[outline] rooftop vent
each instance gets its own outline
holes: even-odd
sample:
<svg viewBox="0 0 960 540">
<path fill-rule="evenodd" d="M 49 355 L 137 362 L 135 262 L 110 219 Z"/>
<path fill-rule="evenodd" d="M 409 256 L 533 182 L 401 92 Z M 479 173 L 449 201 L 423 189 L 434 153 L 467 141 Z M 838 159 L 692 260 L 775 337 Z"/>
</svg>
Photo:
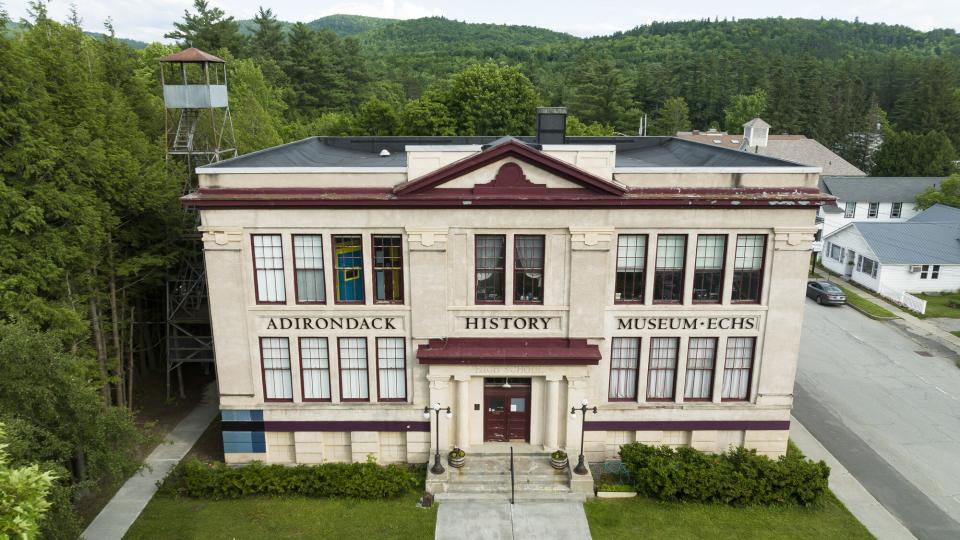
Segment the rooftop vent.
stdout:
<svg viewBox="0 0 960 540">
<path fill-rule="evenodd" d="M 383 157 L 387 157 L 391 155 L 391 154 L 388 149 L 385 148 L 380 151 L 379 156 Z"/>
<path fill-rule="evenodd" d="M 538 144 L 565 144 L 565 133 L 567 110 L 565 107 L 538 107 L 536 111 L 536 138 Z"/>
</svg>

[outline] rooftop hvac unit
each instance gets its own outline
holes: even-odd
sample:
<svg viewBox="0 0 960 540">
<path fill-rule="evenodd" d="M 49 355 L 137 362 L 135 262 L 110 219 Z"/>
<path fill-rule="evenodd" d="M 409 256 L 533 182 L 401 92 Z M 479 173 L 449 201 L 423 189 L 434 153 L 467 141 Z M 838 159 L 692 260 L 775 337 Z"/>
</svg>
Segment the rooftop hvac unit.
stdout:
<svg viewBox="0 0 960 540">
<path fill-rule="evenodd" d="M 909 272 L 912 273 L 920 272 L 923 266 L 919 265 L 910 265 L 909 268 Z"/>
</svg>

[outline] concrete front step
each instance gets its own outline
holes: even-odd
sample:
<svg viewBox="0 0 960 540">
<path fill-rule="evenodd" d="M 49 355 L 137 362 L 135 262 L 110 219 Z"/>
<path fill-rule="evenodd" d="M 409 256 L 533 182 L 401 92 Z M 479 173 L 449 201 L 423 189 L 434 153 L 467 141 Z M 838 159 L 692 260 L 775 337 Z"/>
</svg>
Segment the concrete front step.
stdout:
<svg viewBox="0 0 960 540">
<path fill-rule="evenodd" d="M 449 482 L 452 484 L 469 483 L 510 483 L 510 474 L 492 474 L 484 473 L 482 474 L 458 475 L 451 475 Z M 515 484 L 523 483 L 528 484 L 534 483 L 557 484 L 567 485 L 568 481 L 567 475 L 537 474 L 525 474 L 515 476 Z"/>
<path fill-rule="evenodd" d="M 510 485 L 473 484 L 452 484 L 448 486 L 447 493 L 510 493 Z M 517 484 L 514 489 L 518 493 L 522 492 L 526 493 L 545 492 L 570 493 L 569 486 L 552 484 Z"/>
<path fill-rule="evenodd" d="M 586 496 L 579 493 L 543 492 L 521 492 L 517 491 L 514 497 L 515 502 L 533 501 L 540 502 L 576 502 L 581 503 L 586 500 Z M 499 492 L 489 493 L 471 493 L 449 492 L 439 493 L 435 494 L 434 499 L 438 503 L 454 501 L 509 501 L 510 497 L 510 491 L 503 493 Z"/>
</svg>

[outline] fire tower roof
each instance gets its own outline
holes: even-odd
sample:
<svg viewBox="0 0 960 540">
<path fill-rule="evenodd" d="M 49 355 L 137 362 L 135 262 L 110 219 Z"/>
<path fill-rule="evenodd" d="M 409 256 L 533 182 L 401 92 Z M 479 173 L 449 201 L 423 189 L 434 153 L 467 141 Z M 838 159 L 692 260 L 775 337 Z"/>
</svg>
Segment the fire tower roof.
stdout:
<svg viewBox="0 0 960 540">
<path fill-rule="evenodd" d="M 193 47 L 191 47 L 170 55 L 160 58 L 159 62 L 200 63 L 225 63 L 225 60 Z"/>
</svg>

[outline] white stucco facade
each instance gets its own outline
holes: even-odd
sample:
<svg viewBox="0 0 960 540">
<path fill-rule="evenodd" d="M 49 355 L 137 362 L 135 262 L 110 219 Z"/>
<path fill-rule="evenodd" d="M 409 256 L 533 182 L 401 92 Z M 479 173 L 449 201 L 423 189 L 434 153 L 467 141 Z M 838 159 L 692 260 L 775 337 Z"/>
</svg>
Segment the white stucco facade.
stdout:
<svg viewBox="0 0 960 540">
<path fill-rule="evenodd" d="M 542 152 L 579 168 L 575 174 L 548 160 L 536 163 L 528 154 L 510 152 L 462 173 L 452 169 L 484 154 L 480 147 L 428 148 L 408 154 L 410 170 L 370 172 L 200 170 L 201 192 L 184 200 L 200 208 L 227 462 L 297 463 L 336 461 L 425 462 L 432 453 L 438 425 L 423 418 L 423 408 L 435 402 L 452 409 L 452 418 L 439 417 L 439 448 L 477 448 L 490 440 L 490 396 L 514 385 L 529 393 L 518 404 L 530 412 L 518 438 L 543 449 L 578 452 L 582 423 L 567 412 L 585 399 L 600 412 L 588 415 L 584 449 L 591 462 L 615 456 L 620 444 L 636 441 L 720 451 L 741 444 L 775 457 L 786 450 L 810 248 L 818 199 L 763 201 L 743 184 L 815 191 L 817 171 L 634 170 L 617 173 L 614 146 L 587 148 L 555 146 Z M 502 304 L 478 301 L 477 237 L 502 237 L 505 245 Z M 323 303 L 298 303 L 296 236 L 311 236 L 322 246 Z M 618 239 L 625 234 L 645 239 L 641 301 L 618 303 Z M 672 304 L 655 301 L 659 237 L 684 238 L 681 296 Z M 402 293 L 395 303 L 378 303 L 375 238 L 400 238 L 402 248 Z M 338 303 L 338 256 L 333 237 L 359 237 L 362 262 L 362 302 Z M 518 254 L 519 236 L 542 237 L 542 288 L 539 302 L 516 301 Z M 695 299 L 699 238 L 707 236 L 724 244 L 716 298 L 708 303 Z M 259 302 L 257 234 L 277 240 L 284 300 Z M 744 238 L 763 239 L 757 299 L 736 301 L 738 247 Z M 329 396 L 320 401 L 306 398 L 304 339 L 325 338 Z M 552 362 L 549 356 L 530 361 L 471 355 L 484 347 L 549 348 L 561 343 L 600 354 Z M 611 398 L 611 362 L 618 339 L 637 340 L 632 396 Z M 387 338 L 403 345 L 403 395 L 383 400 L 380 349 Z M 365 377 L 366 396 L 345 399 L 343 338 L 364 338 L 366 345 L 365 372 L 355 371 L 347 378 Z M 714 344 L 708 384 L 696 400 L 686 399 L 692 342 Z M 672 396 L 651 398 L 648 389 L 662 337 L 673 339 Z M 725 400 L 727 369 L 743 360 L 727 360 L 726 354 L 750 356 L 744 396 Z M 266 373 L 264 338 L 285 340 L 288 367 Z M 497 187 L 499 204 L 478 195 L 511 167 L 522 171 L 522 179 Z M 460 342 L 462 358 L 427 361 L 426 349 Z M 665 200 L 676 186 L 689 190 L 696 203 Z M 289 397 L 270 399 L 274 384 L 289 385 Z M 421 179 L 450 169 L 440 182 L 419 187 Z M 598 180 L 595 186 L 577 178 L 582 173 Z M 597 189 L 621 190 L 625 195 L 601 194 Z M 340 207 L 347 197 L 370 197 Z M 571 193 L 583 198 L 568 202 Z"/>
</svg>

